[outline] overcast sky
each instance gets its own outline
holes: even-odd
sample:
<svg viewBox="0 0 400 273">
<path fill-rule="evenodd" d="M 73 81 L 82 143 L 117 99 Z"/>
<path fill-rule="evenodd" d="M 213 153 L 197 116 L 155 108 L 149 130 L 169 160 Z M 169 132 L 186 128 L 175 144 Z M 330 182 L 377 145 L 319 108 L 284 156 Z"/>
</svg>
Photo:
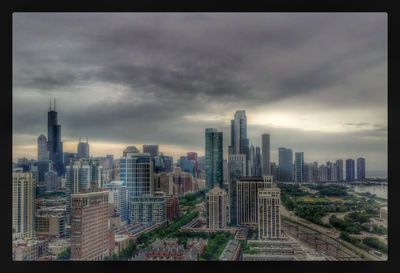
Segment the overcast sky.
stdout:
<svg viewBox="0 0 400 273">
<path fill-rule="evenodd" d="M 271 133 L 271 161 L 277 161 L 277 147 L 287 147 L 304 152 L 306 162 L 365 157 L 368 170 L 387 170 L 387 17 L 385 13 L 252 13 L 248 14 L 196 13 L 165 14 L 137 13 L 102 14 L 90 13 L 13 13 L 13 157 L 36 158 L 36 140 L 41 133 L 47 135 L 47 113 L 50 96 L 56 97 L 65 151 L 75 152 L 79 136 L 89 137 L 91 154 L 99 156 L 111 153 L 120 158 L 126 145 L 137 145 L 140 150 L 142 144 L 160 144 L 160 150 L 177 158 L 190 150 L 204 154 L 204 128 L 213 127 L 224 132 L 224 144 L 225 154 L 230 141 L 230 120 L 236 110 L 247 110 L 249 142 L 260 146 L 262 133 Z"/>
</svg>

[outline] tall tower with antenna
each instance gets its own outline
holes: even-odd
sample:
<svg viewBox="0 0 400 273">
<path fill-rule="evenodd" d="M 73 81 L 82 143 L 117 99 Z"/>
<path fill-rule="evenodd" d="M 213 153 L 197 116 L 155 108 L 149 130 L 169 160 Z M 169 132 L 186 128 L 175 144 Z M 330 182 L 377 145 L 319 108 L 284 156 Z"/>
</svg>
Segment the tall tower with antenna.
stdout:
<svg viewBox="0 0 400 273">
<path fill-rule="evenodd" d="M 48 115 L 48 144 L 47 146 L 49 154 L 49 159 L 52 161 L 54 168 L 58 175 L 64 175 L 63 154 L 63 144 L 61 141 L 61 125 L 58 124 L 58 114 L 56 111 L 56 100 L 54 97 L 54 103 L 52 109 L 51 99 L 50 97 L 50 101 Z"/>
</svg>

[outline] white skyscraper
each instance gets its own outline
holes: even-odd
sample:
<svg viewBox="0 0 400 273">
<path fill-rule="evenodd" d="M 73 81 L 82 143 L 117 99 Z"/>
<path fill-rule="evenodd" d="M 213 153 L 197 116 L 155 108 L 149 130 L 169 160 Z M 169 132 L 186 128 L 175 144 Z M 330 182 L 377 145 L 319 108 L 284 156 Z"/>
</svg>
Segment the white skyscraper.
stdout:
<svg viewBox="0 0 400 273">
<path fill-rule="evenodd" d="M 32 172 L 21 172 L 23 171 L 18 169 L 13 171 L 12 179 L 12 218 L 13 238 L 28 238 L 34 236 L 35 220 L 35 196 L 36 191 L 35 182 L 32 176 Z"/>
<path fill-rule="evenodd" d="M 217 186 L 213 187 L 207 194 L 207 227 L 210 229 L 221 229 L 226 228 L 228 220 L 228 213 L 227 209 L 228 205 L 228 195 L 224 190 Z"/>
<path fill-rule="evenodd" d="M 273 176 L 267 176 L 267 182 L 266 188 L 258 190 L 258 239 L 260 240 L 279 239 L 281 236 L 281 230 L 280 207 L 280 188 L 272 186 Z"/>
</svg>

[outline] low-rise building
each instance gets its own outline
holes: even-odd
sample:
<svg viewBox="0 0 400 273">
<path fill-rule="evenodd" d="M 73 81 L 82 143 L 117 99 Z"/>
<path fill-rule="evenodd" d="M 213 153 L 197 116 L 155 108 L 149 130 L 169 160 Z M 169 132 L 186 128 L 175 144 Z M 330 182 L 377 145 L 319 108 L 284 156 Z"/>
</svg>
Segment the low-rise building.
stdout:
<svg viewBox="0 0 400 273">
<path fill-rule="evenodd" d="M 12 248 L 12 252 L 13 260 L 18 261 L 35 261 L 44 256 L 48 256 L 48 241 L 44 240 L 40 240 L 33 238 L 31 239 L 27 239 L 25 240 L 21 239 L 13 241 Z"/>
</svg>

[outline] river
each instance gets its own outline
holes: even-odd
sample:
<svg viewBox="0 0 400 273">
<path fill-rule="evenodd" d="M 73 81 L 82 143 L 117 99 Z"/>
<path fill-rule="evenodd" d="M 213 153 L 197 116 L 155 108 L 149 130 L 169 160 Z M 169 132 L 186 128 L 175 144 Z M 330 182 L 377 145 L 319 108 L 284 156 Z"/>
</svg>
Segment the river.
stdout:
<svg viewBox="0 0 400 273">
<path fill-rule="evenodd" d="M 358 193 L 369 192 L 372 194 L 374 194 L 378 197 L 387 199 L 388 197 L 387 190 L 387 186 L 385 185 L 373 185 L 369 186 L 363 185 L 358 185 L 353 187 L 354 191 Z"/>
</svg>

